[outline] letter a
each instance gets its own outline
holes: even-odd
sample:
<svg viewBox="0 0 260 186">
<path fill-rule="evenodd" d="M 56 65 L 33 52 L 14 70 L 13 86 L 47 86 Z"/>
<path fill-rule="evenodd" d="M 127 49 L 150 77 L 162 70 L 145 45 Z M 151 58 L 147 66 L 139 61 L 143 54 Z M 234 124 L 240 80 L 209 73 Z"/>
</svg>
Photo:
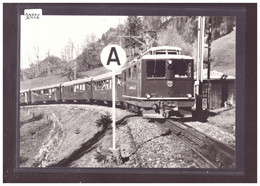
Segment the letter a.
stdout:
<svg viewBox="0 0 260 186">
<path fill-rule="evenodd" d="M 111 50 L 108 58 L 107 65 L 111 64 L 109 63 L 112 62 L 117 62 L 118 65 L 121 65 L 118 57 L 117 52 L 115 47 L 111 47 Z M 113 54 L 113 51 L 115 55 L 115 59 L 111 59 Z"/>
</svg>

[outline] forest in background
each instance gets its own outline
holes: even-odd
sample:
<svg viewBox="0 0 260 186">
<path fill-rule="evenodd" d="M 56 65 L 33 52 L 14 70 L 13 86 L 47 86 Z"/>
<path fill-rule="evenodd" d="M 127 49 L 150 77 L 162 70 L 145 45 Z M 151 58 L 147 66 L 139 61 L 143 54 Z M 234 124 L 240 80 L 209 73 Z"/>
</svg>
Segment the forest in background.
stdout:
<svg viewBox="0 0 260 186">
<path fill-rule="evenodd" d="M 197 16 L 192 16 L 129 16 L 124 24 L 120 24 L 115 28 L 111 28 L 103 34 L 101 38 L 97 38 L 94 34 L 88 35 L 82 43 L 84 50 L 79 54 L 79 46 L 75 46 L 72 40 L 68 40 L 67 45 L 62 49 L 62 58 L 50 55 L 50 50 L 46 54 L 46 58 L 42 60 L 39 60 L 39 48 L 35 47 L 36 62 L 34 62 L 29 59 L 30 67 L 26 69 L 21 69 L 20 74 L 20 81 L 42 77 L 46 77 L 54 75 L 60 75 L 67 78 L 69 80 L 73 80 L 75 77 L 74 73 L 76 68 L 76 78 L 82 77 L 85 72 L 101 66 L 100 58 L 100 54 L 103 48 L 109 44 L 117 44 L 122 46 L 125 50 L 129 61 L 142 53 L 147 49 L 151 47 L 165 45 L 182 47 L 182 54 L 192 56 L 196 63 L 197 41 Z M 234 16 L 212 16 L 212 41 L 216 40 L 232 32 L 236 25 L 236 20 Z M 206 17 L 206 27 L 208 27 L 209 17 Z M 76 53 L 76 57 L 72 55 Z"/>
</svg>

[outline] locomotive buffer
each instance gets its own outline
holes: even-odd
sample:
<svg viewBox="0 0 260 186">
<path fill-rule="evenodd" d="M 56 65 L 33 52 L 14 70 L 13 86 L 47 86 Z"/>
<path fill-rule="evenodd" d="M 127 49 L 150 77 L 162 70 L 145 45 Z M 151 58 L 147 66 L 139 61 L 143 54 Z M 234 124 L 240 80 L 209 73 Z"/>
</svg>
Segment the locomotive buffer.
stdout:
<svg viewBox="0 0 260 186">
<path fill-rule="evenodd" d="M 116 87 L 115 72 L 124 66 L 126 62 L 126 54 L 124 50 L 121 46 L 115 45 L 109 45 L 104 48 L 103 49 L 101 53 L 101 61 L 104 67 L 111 71 L 112 71 L 112 118 L 113 138 L 113 143 L 112 150 L 116 150 L 116 125 L 115 127 L 116 119 Z"/>
</svg>

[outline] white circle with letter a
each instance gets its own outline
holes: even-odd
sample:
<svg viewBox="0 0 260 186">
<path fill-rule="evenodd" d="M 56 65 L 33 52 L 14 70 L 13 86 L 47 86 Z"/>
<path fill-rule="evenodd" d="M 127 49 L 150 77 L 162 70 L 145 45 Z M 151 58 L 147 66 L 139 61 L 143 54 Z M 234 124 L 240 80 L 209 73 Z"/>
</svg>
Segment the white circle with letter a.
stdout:
<svg viewBox="0 0 260 186">
<path fill-rule="evenodd" d="M 101 61 L 104 67 L 110 70 L 117 70 L 121 68 L 125 65 L 126 61 L 126 54 L 124 50 L 121 46 L 117 45 L 109 45 L 104 48 L 103 49 L 101 53 Z"/>
</svg>

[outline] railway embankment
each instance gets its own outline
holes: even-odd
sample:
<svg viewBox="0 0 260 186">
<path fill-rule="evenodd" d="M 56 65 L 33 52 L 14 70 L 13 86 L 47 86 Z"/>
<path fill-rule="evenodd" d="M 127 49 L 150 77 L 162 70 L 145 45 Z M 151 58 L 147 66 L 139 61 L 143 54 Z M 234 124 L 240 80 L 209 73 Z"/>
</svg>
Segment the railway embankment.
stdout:
<svg viewBox="0 0 260 186">
<path fill-rule="evenodd" d="M 65 105 L 42 105 L 21 107 L 20 116 L 20 163 L 21 167 L 107 167 L 152 168 L 206 168 L 198 159 L 195 153 L 174 136 L 167 128 L 163 127 L 157 122 L 139 117 L 125 110 L 117 109 L 117 122 L 116 137 L 117 153 L 113 153 L 108 149 L 112 147 L 112 131 L 111 126 L 98 126 L 96 121 L 100 119 L 101 114 L 105 115 L 113 110 L 109 107 L 93 105 Z M 227 144 L 235 144 L 235 108 L 211 115 L 206 122 L 190 121 L 185 123 Z"/>
</svg>

